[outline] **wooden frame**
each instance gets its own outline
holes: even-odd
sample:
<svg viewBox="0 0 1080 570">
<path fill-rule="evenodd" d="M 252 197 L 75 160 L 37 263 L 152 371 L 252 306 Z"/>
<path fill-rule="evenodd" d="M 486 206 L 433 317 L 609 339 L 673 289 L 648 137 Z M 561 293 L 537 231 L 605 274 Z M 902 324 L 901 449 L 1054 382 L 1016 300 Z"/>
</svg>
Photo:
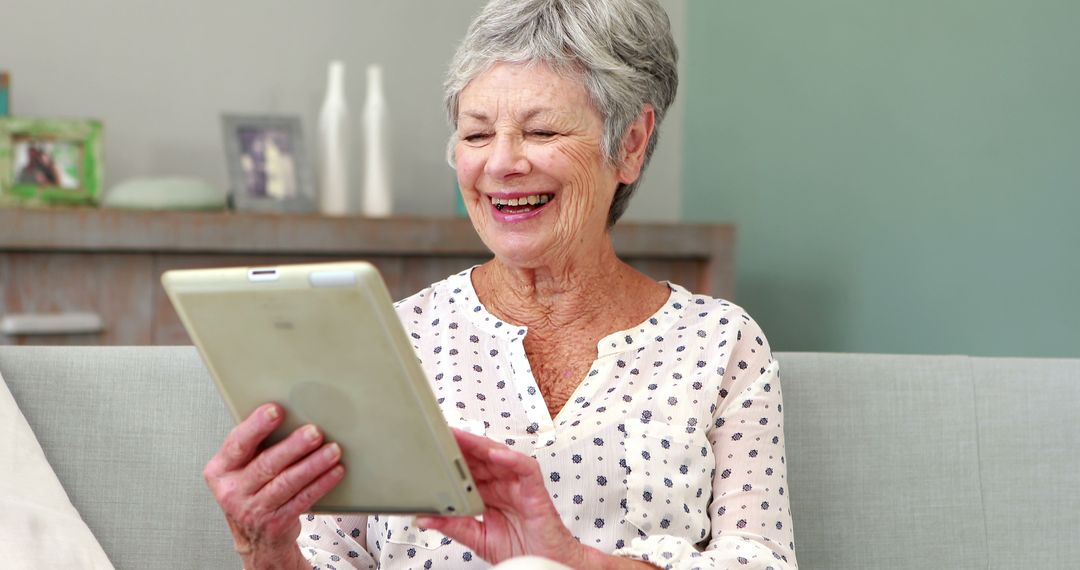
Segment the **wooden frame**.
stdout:
<svg viewBox="0 0 1080 570">
<path fill-rule="evenodd" d="M 252 115 L 225 114 L 222 119 L 227 162 L 230 178 L 230 200 L 233 207 L 238 210 L 269 212 L 314 212 L 316 207 L 310 166 L 302 134 L 300 117 L 294 116 Z"/>
<path fill-rule="evenodd" d="M 0 203 L 20 202 L 49 205 L 54 204 L 93 205 L 98 202 L 102 185 L 102 124 L 93 120 L 67 120 L 0 117 Z"/>
</svg>

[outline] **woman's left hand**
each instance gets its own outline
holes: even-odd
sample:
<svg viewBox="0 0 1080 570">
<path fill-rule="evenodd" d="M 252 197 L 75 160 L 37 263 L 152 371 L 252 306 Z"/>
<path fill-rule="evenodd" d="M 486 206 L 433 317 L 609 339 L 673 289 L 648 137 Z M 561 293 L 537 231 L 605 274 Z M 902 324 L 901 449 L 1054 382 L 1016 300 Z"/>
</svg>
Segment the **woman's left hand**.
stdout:
<svg viewBox="0 0 1080 570">
<path fill-rule="evenodd" d="M 577 568 L 587 567 L 586 561 L 593 554 L 575 538 L 563 523 L 545 487 L 538 462 L 533 458 L 514 451 L 498 442 L 455 429 L 454 434 L 485 505 L 482 522 L 472 517 L 418 517 L 417 524 L 422 527 L 439 531 L 474 551 L 479 556 L 493 565 L 516 556 L 532 555 L 544 557 Z"/>
</svg>

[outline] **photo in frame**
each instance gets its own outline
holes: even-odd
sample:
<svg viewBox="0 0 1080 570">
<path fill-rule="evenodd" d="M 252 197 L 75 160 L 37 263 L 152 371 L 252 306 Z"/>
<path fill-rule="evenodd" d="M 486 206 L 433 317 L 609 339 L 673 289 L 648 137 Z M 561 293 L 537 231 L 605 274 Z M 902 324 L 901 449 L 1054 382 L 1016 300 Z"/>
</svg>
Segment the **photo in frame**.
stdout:
<svg viewBox="0 0 1080 570">
<path fill-rule="evenodd" d="M 4 117 L 10 115 L 11 111 L 11 94 L 10 75 L 8 72 L 0 70 L 0 117 Z"/>
<path fill-rule="evenodd" d="M 224 114 L 222 120 L 230 183 L 230 201 L 234 209 L 248 211 L 301 213 L 316 211 L 313 181 L 302 134 L 300 117 L 294 116 L 251 115 Z"/>
<path fill-rule="evenodd" d="M 103 181 L 102 141 L 102 126 L 99 121 L 0 117 L 0 203 L 15 202 L 46 205 L 97 205 Z"/>
</svg>

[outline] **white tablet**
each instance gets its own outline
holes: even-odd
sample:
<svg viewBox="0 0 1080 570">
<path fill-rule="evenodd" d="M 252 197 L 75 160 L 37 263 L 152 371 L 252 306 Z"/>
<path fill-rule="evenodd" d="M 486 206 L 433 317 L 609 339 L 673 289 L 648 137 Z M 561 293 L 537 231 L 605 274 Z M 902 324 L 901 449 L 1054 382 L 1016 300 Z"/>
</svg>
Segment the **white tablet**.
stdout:
<svg viewBox="0 0 1080 570">
<path fill-rule="evenodd" d="M 315 505 L 314 512 L 355 513 L 423 513 L 480 515 L 484 506 L 393 305 L 377 269 L 365 262 L 337 263 L 167 271 L 162 277 L 163 285 L 234 418 L 239 422 L 265 402 L 275 402 L 286 408 L 285 424 L 271 436 L 271 442 L 280 440 L 301 425 L 311 422 L 324 430 L 327 440 L 340 443 L 347 475 L 343 481 Z"/>
</svg>

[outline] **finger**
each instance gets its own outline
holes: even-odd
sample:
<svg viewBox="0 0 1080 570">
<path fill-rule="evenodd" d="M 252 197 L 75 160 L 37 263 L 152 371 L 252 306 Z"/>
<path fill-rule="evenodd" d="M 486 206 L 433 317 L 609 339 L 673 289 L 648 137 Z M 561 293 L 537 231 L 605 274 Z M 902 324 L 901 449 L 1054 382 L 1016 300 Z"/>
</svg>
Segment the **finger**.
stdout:
<svg viewBox="0 0 1080 570">
<path fill-rule="evenodd" d="M 459 447 L 463 454 L 471 454 L 483 456 L 490 452 L 493 449 L 510 449 L 506 445 L 486 437 L 475 435 L 465 431 L 454 428 L 452 428 L 452 432 Z"/>
<path fill-rule="evenodd" d="M 514 473 L 506 478 L 516 481 L 515 492 L 511 495 L 513 504 L 524 514 L 534 515 L 545 512 L 555 512 L 554 505 L 545 484 L 545 478 L 538 463 L 534 458 L 508 451 L 492 451 L 492 462 L 504 466 L 507 471 Z M 487 501 L 482 492 L 482 498 Z"/>
<path fill-rule="evenodd" d="M 462 516 L 424 516 L 416 518 L 416 525 L 420 527 L 438 531 L 456 541 L 471 550 L 479 552 L 482 546 L 483 530 L 483 523 L 472 517 Z"/>
<path fill-rule="evenodd" d="M 491 466 L 508 467 L 519 473 L 524 474 L 530 471 L 535 460 L 525 454 L 515 451 L 503 444 L 482 436 L 478 436 L 467 432 L 454 429 L 454 435 L 463 454 L 474 456 L 483 463 Z"/>
<path fill-rule="evenodd" d="M 453 433 L 474 480 L 481 481 L 504 478 L 510 474 L 502 465 L 495 464 L 491 460 L 491 453 L 496 452 L 504 452 L 524 457 L 528 457 L 513 451 L 505 445 L 485 437 L 475 435 L 454 428 Z"/>
<path fill-rule="evenodd" d="M 319 477 L 338 464 L 341 457 L 341 447 L 335 443 L 328 443 L 318 450 L 310 454 L 278 474 L 256 493 L 256 499 L 276 509 L 290 500 Z"/>
<path fill-rule="evenodd" d="M 263 440 L 273 432 L 283 421 L 283 410 L 276 404 L 270 403 L 259 407 L 243 421 L 230 431 L 218 452 L 208 463 L 206 470 L 207 475 L 218 475 L 241 468 L 249 462 L 254 456 Z"/>
<path fill-rule="evenodd" d="M 507 449 L 499 450 L 490 451 L 488 461 L 482 465 L 489 477 L 483 478 L 473 477 L 477 484 L 477 489 L 486 506 L 502 509 L 508 509 L 523 514 L 545 513 L 553 509 L 549 492 L 545 485 L 545 478 L 537 461 L 532 457 Z"/>
<path fill-rule="evenodd" d="M 539 469 L 539 464 L 533 457 L 507 449 L 503 450 L 496 449 L 489 452 L 489 463 L 494 467 L 503 469 L 512 474 L 524 478 L 536 478 L 542 480 L 542 475 Z"/>
<path fill-rule="evenodd" d="M 530 505 L 538 504 L 543 500 L 551 500 L 546 490 L 541 484 L 524 483 L 518 479 L 507 480 L 501 479 L 477 483 L 476 489 L 484 505 L 488 508 L 503 512 L 524 513 Z"/>
<path fill-rule="evenodd" d="M 287 438 L 264 450 L 255 457 L 243 470 L 243 490 L 250 493 L 254 493 L 295 463 L 301 460 L 322 444 L 323 440 L 323 433 L 315 426 L 309 424 L 294 430 Z"/>
<path fill-rule="evenodd" d="M 278 515 L 289 518 L 295 518 L 311 510 L 315 503 L 329 492 L 344 478 L 346 470 L 344 465 L 338 463 L 328 470 L 322 473 L 312 482 L 298 492 L 278 509 Z"/>
<path fill-rule="evenodd" d="M 520 453 L 500 444 L 496 443 L 495 445 L 478 445 L 463 452 L 467 464 L 475 479 L 479 479 L 485 481 L 495 479 L 504 480 L 528 475 L 539 468 L 535 460 L 530 456 Z"/>
</svg>

